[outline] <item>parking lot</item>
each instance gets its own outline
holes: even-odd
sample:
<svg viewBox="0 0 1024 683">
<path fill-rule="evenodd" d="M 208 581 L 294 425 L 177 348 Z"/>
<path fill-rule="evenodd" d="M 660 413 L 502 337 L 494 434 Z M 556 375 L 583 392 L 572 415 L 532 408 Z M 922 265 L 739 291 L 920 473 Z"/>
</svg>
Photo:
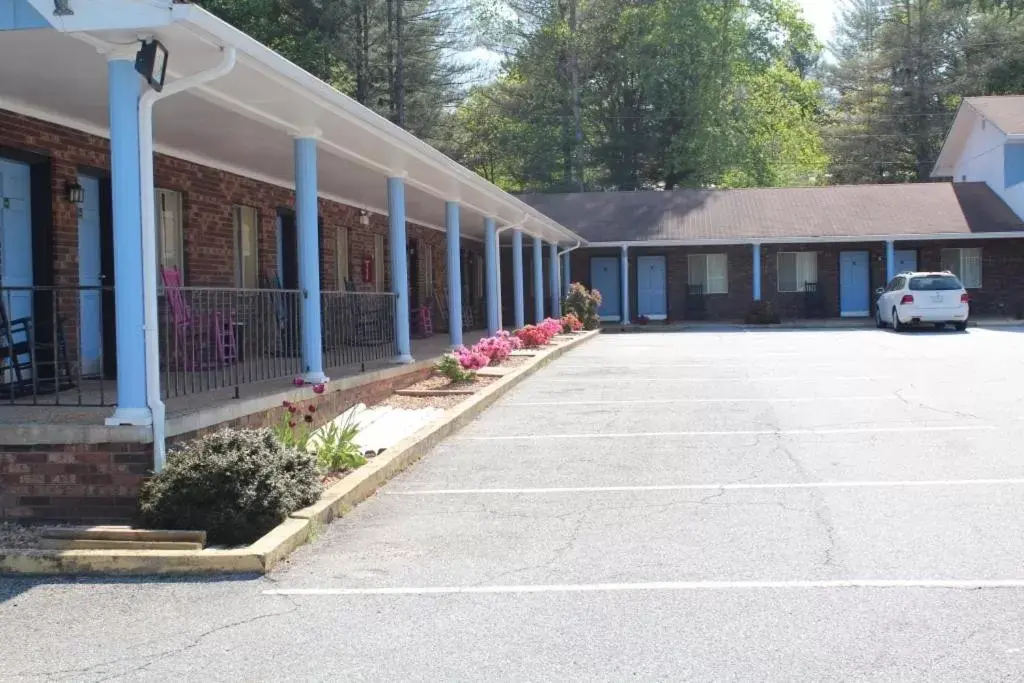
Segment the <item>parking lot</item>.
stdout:
<svg viewBox="0 0 1024 683">
<path fill-rule="evenodd" d="M 866 329 L 653 333 L 600 336 L 539 372 L 319 537 L 268 577 L 233 581 L 39 581 L 0 579 L 0 680 L 509 680 L 1018 680 L 1024 676 L 1024 462 L 1020 445 L 1024 432 L 1024 328 L 898 334 Z"/>
</svg>

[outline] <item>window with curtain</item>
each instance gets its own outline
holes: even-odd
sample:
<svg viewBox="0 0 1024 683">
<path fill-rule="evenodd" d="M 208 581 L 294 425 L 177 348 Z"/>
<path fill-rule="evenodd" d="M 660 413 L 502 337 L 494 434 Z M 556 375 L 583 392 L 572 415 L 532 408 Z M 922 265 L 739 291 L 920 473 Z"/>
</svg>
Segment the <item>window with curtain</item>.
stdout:
<svg viewBox="0 0 1024 683">
<path fill-rule="evenodd" d="M 233 207 L 233 213 L 235 240 L 235 261 L 236 283 L 237 288 L 258 288 L 259 270 L 257 254 L 258 234 L 258 212 L 254 207 L 237 205 Z"/>
<path fill-rule="evenodd" d="M 947 248 L 941 250 L 941 269 L 949 271 L 956 275 L 965 288 L 972 288 L 977 289 L 982 287 L 982 248 Z"/>
<path fill-rule="evenodd" d="M 342 292 L 346 287 L 346 281 L 350 280 L 349 232 L 348 228 L 342 227 L 338 227 L 336 234 L 336 267 L 337 289 Z"/>
<path fill-rule="evenodd" d="M 704 294 L 728 294 L 727 256 L 723 254 L 691 254 L 687 256 L 688 264 L 688 284 L 692 286 L 702 286 Z"/>
<path fill-rule="evenodd" d="M 157 249 L 158 267 L 165 268 L 177 267 L 182 276 L 182 282 L 184 282 L 183 231 L 182 197 L 180 192 L 162 189 L 155 189 L 155 202 Z M 158 281 L 162 281 L 158 276 Z"/>
<path fill-rule="evenodd" d="M 817 252 L 778 252 L 778 269 L 777 288 L 779 292 L 804 292 L 806 283 L 817 283 L 818 278 L 817 267 Z"/>
</svg>

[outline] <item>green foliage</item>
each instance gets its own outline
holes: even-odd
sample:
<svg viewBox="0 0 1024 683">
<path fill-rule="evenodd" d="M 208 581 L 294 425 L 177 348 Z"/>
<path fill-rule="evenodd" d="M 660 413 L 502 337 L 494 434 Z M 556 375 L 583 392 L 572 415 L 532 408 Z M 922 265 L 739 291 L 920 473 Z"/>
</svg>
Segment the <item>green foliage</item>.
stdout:
<svg viewBox="0 0 1024 683">
<path fill-rule="evenodd" d="M 355 410 L 349 412 L 345 419 L 340 424 L 333 422 L 321 429 L 315 440 L 315 444 L 318 461 L 322 470 L 329 472 L 345 472 L 356 469 L 367 462 L 355 440 L 359 430 L 355 418 Z"/>
<path fill-rule="evenodd" d="M 206 530 L 210 544 L 231 546 L 251 543 L 281 522 L 292 512 L 317 501 L 323 490 L 315 456 L 282 444 L 271 429 L 242 430 L 224 429 L 174 449 L 169 455 L 166 467 L 143 485 L 139 501 L 139 523 L 144 528 Z"/>
<path fill-rule="evenodd" d="M 583 324 L 583 328 L 587 330 L 597 329 L 600 325 L 600 320 L 598 309 L 602 301 L 600 292 L 596 290 L 588 290 L 580 283 L 576 282 L 571 284 L 563 305 L 564 313 L 575 315 Z"/>
<path fill-rule="evenodd" d="M 458 358 L 453 354 L 449 353 L 441 356 L 435 367 L 438 372 L 446 377 L 452 382 L 462 382 L 473 381 L 475 378 L 475 372 L 464 369 Z"/>
<path fill-rule="evenodd" d="M 312 415 L 315 410 L 311 407 L 308 412 L 304 412 L 295 404 L 285 401 L 283 405 L 285 411 L 278 423 L 273 429 L 275 437 L 287 448 L 294 448 L 304 452 L 308 451 L 308 445 L 311 435 Z"/>
</svg>

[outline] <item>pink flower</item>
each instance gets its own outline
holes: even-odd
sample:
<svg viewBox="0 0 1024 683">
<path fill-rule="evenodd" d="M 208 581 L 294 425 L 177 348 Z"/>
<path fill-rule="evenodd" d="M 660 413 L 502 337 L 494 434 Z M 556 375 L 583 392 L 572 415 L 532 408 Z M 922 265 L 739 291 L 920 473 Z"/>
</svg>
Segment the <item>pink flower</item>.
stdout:
<svg viewBox="0 0 1024 683">
<path fill-rule="evenodd" d="M 299 387 L 300 387 L 304 386 L 305 382 L 304 381 L 301 377 L 297 377 L 293 379 L 293 385 Z"/>
<path fill-rule="evenodd" d="M 313 386 L 313 389 L 314 393 L 319 394 L 323 394 L 325 390 L 325 385 L 322 383 Z"/>
</svg>

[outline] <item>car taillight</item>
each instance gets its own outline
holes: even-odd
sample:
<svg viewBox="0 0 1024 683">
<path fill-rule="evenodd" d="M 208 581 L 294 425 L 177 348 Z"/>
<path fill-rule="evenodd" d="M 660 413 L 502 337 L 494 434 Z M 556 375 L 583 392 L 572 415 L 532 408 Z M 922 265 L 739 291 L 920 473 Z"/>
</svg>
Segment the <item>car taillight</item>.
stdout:
<svg viewBox="0 0 1024 683">
<path fill-rule="evenodd" d="M 969 294 L 965 292 L 961 295 L 960 300 L 961 303 L 969 303 L 970 299 Z"/>
<path fill-rule="evenodd" d="M 903 296 L 900 303 L 901 305 L 914 303 L 914 299 L 913 295 L 908 294 Z"/>
</svg>

